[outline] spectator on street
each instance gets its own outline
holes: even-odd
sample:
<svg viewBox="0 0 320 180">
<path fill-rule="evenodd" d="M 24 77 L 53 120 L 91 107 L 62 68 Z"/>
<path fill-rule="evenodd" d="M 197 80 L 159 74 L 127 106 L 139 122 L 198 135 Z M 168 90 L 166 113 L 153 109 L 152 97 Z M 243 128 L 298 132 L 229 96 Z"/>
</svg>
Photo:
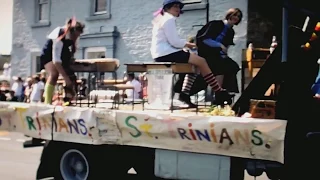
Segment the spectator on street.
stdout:
<svg viewBox="0 0 320 180">
<path fill-rule="evenodd" d="M 134 88 L 133 90 L 131 89 L 126 90 L 126 94 L 128 99 L 136 99 L 140 98 L 140 95 L 139 95 L 142 89 L 141 84 L 135 77 L 134 73 L 128 73 L 127 76 L 127 80 L 128 80 L 126 84 L 129 85 L 133 86 Z"/>
<path fill-rule="evenodd" d="M 31 96 L 33 82 L 31 77 L 28 77 L 26 80 L 25 88 L 24 93 L 24 102 L 29 103 L 30 101 L 30 94 Z"/>
<path fill-rule="evenodd" d="M 16 98 L 18 102 L 22 102 L 23 94 L 24 94 L 23 91 L 23 82 L 21 77 L 18 77 L 14 76 L 13 78 L 14 82 L 11 88 L 11 89 L 14 93 L 13 95 L 15 100 Z"/>
<path fill-rule="evenodd" d="M 44 83 L 41 81 L 39 76 L 35 76 L 33 79 L 34 84 L 32 86 L 32 91 L 30 97 L 30 102 L 37 103 L 41 102 L 42 100 L 43 95 L 44 91 Z"/>
</svg>

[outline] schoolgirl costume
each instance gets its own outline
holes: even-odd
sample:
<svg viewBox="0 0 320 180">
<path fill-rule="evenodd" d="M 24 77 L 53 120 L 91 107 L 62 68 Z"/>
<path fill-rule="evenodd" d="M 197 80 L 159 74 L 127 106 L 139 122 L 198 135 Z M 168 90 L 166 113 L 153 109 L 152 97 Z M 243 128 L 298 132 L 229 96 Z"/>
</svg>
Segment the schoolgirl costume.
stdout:
<svg viewBox="0 0 320 180">
<path fill-rule="evenodd" d="M 190 52 L 184 51 L 183 49 L 187 43 L 187 39 L 181 39 L 178 34 L 176 24 L 176 19 L 178 18 L 169 13 L 163 10 L 168 9 L 177 3 L 180 7 L 180 11 L 184 5 L 180 0 L 164 0 L 163 7 L 158 11 L 154 14 L 155 18 L 153 21 L 153 28 L 152 35 L 151 52 L 152 58 L 157 62 L 166 62 L 185 63 L 189 63 Z M 209 73 L 203 77 L 206 82 L 211 86 L 214 91 L 220 91 L 223 89 L 219 85 L 213 74 Z M 183 93 L 188 94 L 190 90 L 192 84 L 186 76 L 183 91 Z"/>
<path fill-rule="evenodd" d="M 43 66 L 52 61 L 55 62 L 61 63 L 65 71 L 69 76 L 71 80 L 71 81 L 76 83 L 76 77 L 73 70 L 70 67 L 71 62 L 72 64 L 72 59 L 76 49 L 74 41 L 70 39 L 70 35 L 68 31 L 66 34 L 66 28 L 62 27 L 58 27 L 52 31 L 47 37 L 48 39 L 43 47 L 40 59 L 42 66 Z M 46 83 L 45 92 L 45 103 L 51 104 L 54 88 L 54 86 L 50 84 Z M 74 91 L 70 87 L 66 87 L 66 93 L 71 93 Z"/>
<path fill-rule="evenodd" d="M 197 36 L 197 40 L 198 52 L 200 56 L 205 58 L 210 68 L 215 75 L 224 75 L 224 79 L 223 88 L 227 89 L 229 92 L 233 92 L 237 93 L 239 92 L 237 80 L 236 75 L 240 69 L 238 64 L 233 60 L 224 52 L 221 49 L 221 44 L 227 47 L 235 45 L 233 41 L 235 32 L 232 27 L 230 27 L 227 23 L 222 20 L 215 20 L 206 24 L 203 28 L 198 31 Z"/>
</svg>

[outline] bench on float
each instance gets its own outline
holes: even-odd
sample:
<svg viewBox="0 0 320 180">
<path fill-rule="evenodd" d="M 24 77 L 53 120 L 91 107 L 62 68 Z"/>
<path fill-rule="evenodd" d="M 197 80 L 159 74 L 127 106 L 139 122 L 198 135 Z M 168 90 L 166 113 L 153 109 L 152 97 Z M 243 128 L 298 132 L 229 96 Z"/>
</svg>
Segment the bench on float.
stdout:
<svg viewBox="0 0 320 180">
<path fill-rule="evenodd" d="M 173 73 L 171 88 L 171 92 L 174 93 L 174 83 L 176 76 L 176 75 L 183 74 L 193 74 L 197 72 L 195 66 L 188 63 L 181 63 L 163 62 L 147 62 L 143 63 L 127 63 L 123 65 L 126 65 L 126 69 L 127 73 L 143 73 L 155 70 L 169 70 Z M 171 110 L 173 113 L 173 103 L 174 97 L 175 96 L 171 95 Z M 198 108 L 197 111 L 198 113 Z"/>
</svg>

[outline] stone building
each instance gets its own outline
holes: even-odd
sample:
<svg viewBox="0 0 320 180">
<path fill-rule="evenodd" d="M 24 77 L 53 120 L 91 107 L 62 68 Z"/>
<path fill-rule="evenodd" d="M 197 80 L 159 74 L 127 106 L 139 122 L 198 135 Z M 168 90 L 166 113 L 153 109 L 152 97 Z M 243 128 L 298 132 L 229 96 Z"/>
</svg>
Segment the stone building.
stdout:
<svg viewBox="0 0 320 180">
<path fill-rule="evenodd" d="M 152 61 L 149 49 L 150 48 L 153 12 L 160 8 L 162 4 L 162 0 L 60 0 L 14 0 L 13 13 L 13 34 L 12 57 L 11 61 L 12 67 L 12 73 L 26 76 L 34 73 L 40 70 L 39 57 L 42 47 L 46 40 L 46 35 L 56 27 L 64 24 L 66 19 L 75 15 L 79 21 L 83 21 L 86 25 L 85 33 L 80 37 L 80 45 L 76 55 L 78 59 L 89 58 L 96 58 L 102 55 L 106 57 L 116 58 L 120 60 L 122 64 L 137 61 Z M 235 28 L 236 33 L 235 40 L 236 45 L 230 49 L 230 54 L 237 62 L 241 62 L 241 49 L 246 48 L 247 36 L 247 28 L 248 0 L 209 0 L 209 16 L 210 20 L 223 18 L 227 9 L 234 7 L 238 7 L 243 11 L 244 15 L 243 21 L 239 26 Z M 200 27 L 195 25 L 204 25 L 206 22 L 206 0 L 184 0 L 187 4 L 185 7 L 185 13 L 177 20 L 180 35 L 186 38 L 193 36 Z M 120 73 L 124 70 L 124 66 L 121 66 Z"/>
</svg>

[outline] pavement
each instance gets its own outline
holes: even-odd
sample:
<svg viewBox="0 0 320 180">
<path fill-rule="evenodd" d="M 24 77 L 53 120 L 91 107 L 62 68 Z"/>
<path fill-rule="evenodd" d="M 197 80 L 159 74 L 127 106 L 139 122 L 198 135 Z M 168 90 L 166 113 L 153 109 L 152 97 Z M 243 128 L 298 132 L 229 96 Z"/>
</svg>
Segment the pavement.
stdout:
<svg viewBox="0 0 320 180">
<path fill-rule="evenodd" d="M 35 180 L 37 168 L 38 168 L 40 157 L 42 151 L 42 147 L 28 148 L 23 148 L 22 144 L 26 141 L 31 139 L 19 133 L 8 132 L 4 131 L 0 131 L 0 176 L 2 180 Z M 245 180 L 269 180 L 265 175 L 255 178 L 247 175 Z M 130 169 L 129 173 L 134 174 L 135 173 L 134 169 Z"/>
</svg>

